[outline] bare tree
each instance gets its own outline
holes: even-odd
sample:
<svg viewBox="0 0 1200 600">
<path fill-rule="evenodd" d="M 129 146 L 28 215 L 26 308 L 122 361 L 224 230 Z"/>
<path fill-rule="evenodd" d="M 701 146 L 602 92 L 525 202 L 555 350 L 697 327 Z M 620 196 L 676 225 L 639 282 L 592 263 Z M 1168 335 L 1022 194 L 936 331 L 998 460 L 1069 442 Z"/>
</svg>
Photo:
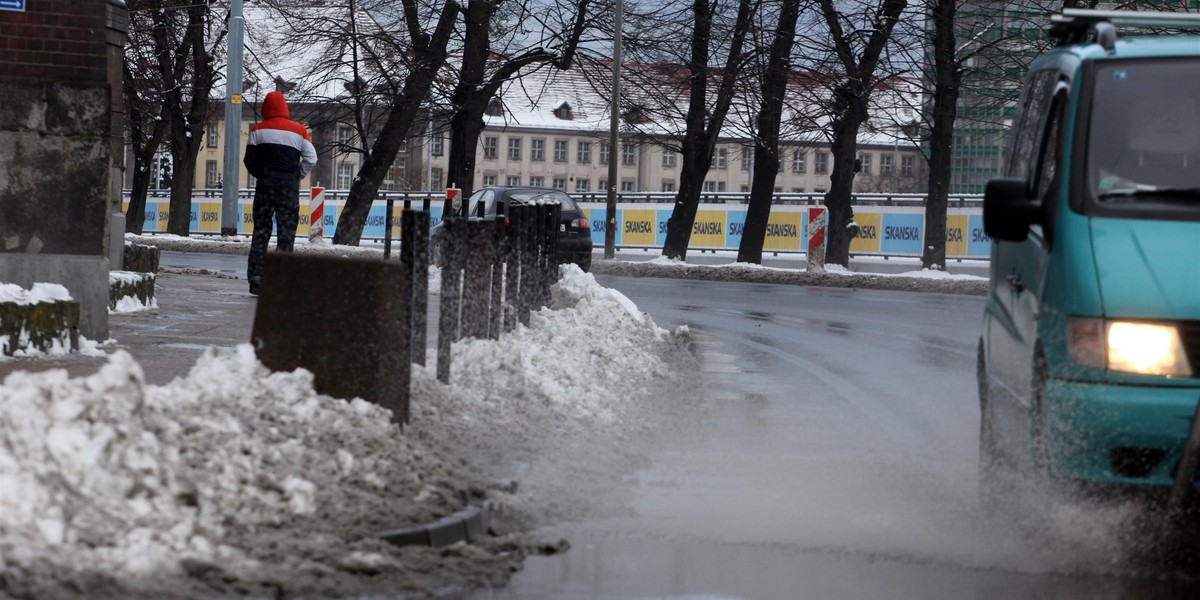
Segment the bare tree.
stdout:
<svg viewBox="0 0 1200 600">
<path fill-rule="evenodd" d="M 780 162 L 780 128 L 791 68 L 790 58 L 795 41 L 796 28 L 800 7 L 800 0 L 781 0 L 769 52 L 761 81 L 761 99 L 756 121 L 756 134 L 753 139 L 754 147 L 753 173 L 750 198 L 743 233 L 738 252 L 738 262 L 761 263 L 762 253 L 774 191 L 774 185 Z"/>
<path fill-rule="evenodd" d="M 878 5 L 868 2 L 859 5 L 862 9 L 859 13 L 848 16 L 835 5 L 834 0 L 818 0 L 828 31 L 838 69 L 828 74 L 836 83 L 833 88 L 829 108 L 831 119 L 831 151 L 833 159 L 830 188 L 825 197 L 828 216 L 827 249 L 826 261 L 848 266 L 850 237 L 847 228 L 852 219 L 852 189 L 855 173 L 859 130 L 869 117 L 871 94 L 881 79 L 876 71 L 895 25 L 907 5 L 907 0 L 880 0 Z M 854 27 L 855 21 L 864 22 L 861 29 Z M 847 31 L 846 24 L 854 28 Z"/>
<path fill-rule="evenodd" d="M 513 12 L 507 17 L 510 21 L 520 23 L 532 22 L 537 25 L 506 32 L 495 26 L 497 12 L 505 4 L 503 0 L 471 0 L 464 15 L 465 25 L 461 64 L 456 85 L 450 94 L 452 109 L 450 120 L 451 140 L 447 181 L 460 186 L 464 197 L 471 195 L 478 143 L 484 124 L 483 117 L 490 104 L 497 101 L 501 87 L 521 74 L 526 67 L 545 65 L 564 70 L 570 66 L 581 38 L 589 26 L 591 1 L 585 0 L 569 4 L 569 11 L 562 11 L 563 6 L 534 5 L 528 2 L 508 3 Z M 494 37 L 510 34 L 503 42 L 508 46 L 502 54 L 493 54 L 492 47 Z M 536 39 L 529 35 L 531 29 L 535 29 Z M 567 18 L 551 20 L 566 13 Z"/>
<path fill-rule="evenodd" d="M 129 35 L 123 67 L 123 89 L 125 105 L 125 126 L 133 156 L 131 188 L 129 205 L 127 211 L 126 232 L 142 234 L 144 221 L 143 216 L 152 174 L 152 163 L 166 136 L 167 122 L 164 118 L 163 87 L 170 81 L 178 81 L 186 69 L 186 55 L 181 57 L 173 53 L 162 53 L 157 51 L 154 34 L 156 18 L 161 22 L 168 14 L 161 10 L 152 10 L 155 4 L 162 4 L 151 0 L 129 0 L 128 5 L 130 17 Z M 162 79 L 159 61 L 160 57 L 174 57 L 174 66 L 167 82 Z"/>
<path fill-rule="evenodd" d="M 171 184 L 170 211 L 167 226 L 167 233 L 184 236 L 190 233 L 191 197 L 194 186 L 195 168 L 206 123 L 212 115 L 213 105 L 211 93 L 217 77 L 213 59 L 224 42 L 225 26 L 207 3 L 200 3 L 172 0 L 157 9 L 154 37 L 159 54 L 159 68 L 163 83 L 171 83 L 163 88 L 164 110 L 163 118 L 168 122 L 167 142 L 171 153 L 173 179 Z"/>
<path fill-rule="evenodd" d="M 753 16 L 762 0 L 738 0 L 736 16 L 731 30 L 723 68 L 715 72 L 709 63 L 712 57 L 715 15 L 724 8 L 719 0 L 692 0 L 692 29 L 690 37 L 690 55 L 688 61 L 688 95 L 681 155 L 682 165 L 674 208 L 668 223 L 663 253 L 667 258 L 685 259 L 700 200 L 701 186 L 710 165 L 717 140 L 720 135 L 734 98 L 740 70 L 745 59 L 745 40 L 753 22 Z M 715 79 L 716 91 L 710 98 L 710 79 Z"/>
<path fill-rule="evenodd" d="M 385 109 L 386 118 L 353 183 L 333 239 L 334 244 L 357 245 L 375 196 L 402 143 L 406 139 L 420 108 L 427 101 L 434 80 L 447 58 L 447 50 L 454 28 L 460 6 L 457 2 L 449 1 L 443 4 L 434 25 L 432 33 L 425 31 L 416 0 L 403 0 L 404 14 L 403 21 L 407 28 L 412 59 L 406 80 Z"/>
<path fill-rule="evenodd" d="M 129 132 L 134 148 L 134 191 L 127 221 L 127 231 L 140 231 L 150 173 L 149 164 L 165 137 L 170 150 L 172 171 L 170 211 L 167 227 L 169 233 L 186 236 L 190 230 L 191 196 L 196 162 L 206 121 L 210 118 L 212 107 L 211 94 L 217 75 L 213 62 L 223 43 L 226 30 L 218 14 L 205 3 L 197 3 L 186 0 L 134 0 L 129 3 L 131 16 L 129 45 L 124 73 Z"/>
</svg>

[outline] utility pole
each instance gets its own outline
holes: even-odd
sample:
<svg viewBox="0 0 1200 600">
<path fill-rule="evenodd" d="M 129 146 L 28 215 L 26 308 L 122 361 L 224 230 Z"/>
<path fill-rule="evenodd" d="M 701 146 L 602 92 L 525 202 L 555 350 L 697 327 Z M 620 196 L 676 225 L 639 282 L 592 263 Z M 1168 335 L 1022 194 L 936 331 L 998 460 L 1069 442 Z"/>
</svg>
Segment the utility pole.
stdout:
<svg viewBox="0 0 1200 600">
<path fill-rule="evenodd" d="M 616 9 L 614 31 L 612 90 L 610 121 L 608 178 L 608 192 L 607 196 L 604 257 L 609 260 L 615 258 L 616 203 L 618 171 L 618 160 L 620 155 L 619 142 L 619 116 L 621 53 L 623 0 L 616 0 Z"/>
<path fill-rule="evenodd" d="M 237 236 L 239 220 L 237 198 L 240 185 L 240 149 L 241 107 L 243 87 L 244 20 L 243 15 L 243 0 L 232 0 L 228 28 L 228 32 L 224 146 L 224 159 L 222 183 L 221 235 L 226 236 Z"/>
</svg>

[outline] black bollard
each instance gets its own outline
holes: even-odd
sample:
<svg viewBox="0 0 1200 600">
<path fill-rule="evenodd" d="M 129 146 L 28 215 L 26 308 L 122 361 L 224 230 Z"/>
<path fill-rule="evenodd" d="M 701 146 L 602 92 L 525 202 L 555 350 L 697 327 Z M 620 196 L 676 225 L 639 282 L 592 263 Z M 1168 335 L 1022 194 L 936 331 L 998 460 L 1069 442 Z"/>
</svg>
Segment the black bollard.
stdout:
<svg viewBox="0 0 1200 600">
<path fill-rule="evenodd" d="M 401 224 L 401 258 L 406 278 L 409 283 L 409 313 L 406 320 L 409 324 L 410 352 L 410 361 L 422 365 L 426 363 L 425 351 L 428 303 L 428 262 L 429 214 L 408 209 L 402 211 Z"/>
</svg>

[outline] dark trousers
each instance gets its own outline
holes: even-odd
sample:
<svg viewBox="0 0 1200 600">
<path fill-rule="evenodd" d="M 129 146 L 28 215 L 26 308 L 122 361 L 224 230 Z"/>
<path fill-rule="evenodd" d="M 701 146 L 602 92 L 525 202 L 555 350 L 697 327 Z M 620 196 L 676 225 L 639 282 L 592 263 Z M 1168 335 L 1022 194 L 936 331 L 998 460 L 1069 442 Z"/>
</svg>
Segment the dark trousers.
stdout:
<svg viewBox="0 0 1200 600">
<path fill-rule="evenodd" d="M 259 181 L 256 185 L 253 206 L 253 232 L 247 270 L 247 279 L 254 285 L 260 284 L 267 250 L 272 231 L 272 219 L 275 225 L 277 237 L 276 250 L 288 252 L 292 251 L 299 219 L 299 188 L 269 182 Z"/>
</svg>

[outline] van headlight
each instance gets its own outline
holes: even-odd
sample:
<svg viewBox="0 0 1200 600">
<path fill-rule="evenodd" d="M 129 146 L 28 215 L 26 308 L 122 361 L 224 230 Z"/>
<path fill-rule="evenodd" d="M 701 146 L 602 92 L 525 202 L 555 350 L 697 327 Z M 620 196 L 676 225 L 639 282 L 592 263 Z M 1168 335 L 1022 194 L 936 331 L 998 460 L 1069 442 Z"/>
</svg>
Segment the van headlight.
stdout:
<svg viewBox="0 0 1200 600">
<path fill-rule="evenodd" d="M 1068 318 L 1068 343 L 1073 360 L 1080 365 L 1123 372 L 1172 377 L 1190 377 L 1193 373 L 1177 327 L 1171 324 L 1075 317 Z"/>
</svg>

